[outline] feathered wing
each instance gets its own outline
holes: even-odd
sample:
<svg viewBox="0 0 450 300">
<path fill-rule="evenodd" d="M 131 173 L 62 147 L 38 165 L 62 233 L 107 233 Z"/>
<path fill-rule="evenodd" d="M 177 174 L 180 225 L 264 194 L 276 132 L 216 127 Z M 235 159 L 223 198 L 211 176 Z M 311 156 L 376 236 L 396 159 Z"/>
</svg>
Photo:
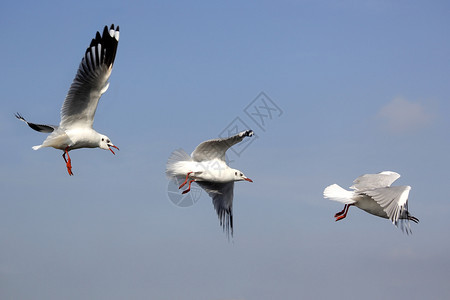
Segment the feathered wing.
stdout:
<svg viewBox="0 0 450 300">
<path fill-rule="evenodd" d="M 240 142 L 247 136 L 253 136 L 253 130 L 246 130 L 235 135 L 227 138 L 218 139 L 214 139 L 203 142 L 197 146 L 191 155 L 194 161 L 205 161 L 215 159 L 219 159 L 225 161 L 225 154 L 228 149 L 234 145 Z"/>
<path fill-rule="evenodd" d="M 36 131 L 46 133 L 50 133 L 58 129 L 58 126 L 54 125 L 49 125 L 37 124 L 26 121 L 18 112 L 16 115 L 15 113 L 15 117 L 24 122 L 31 128 Z"/>
<path fill-rule="evenodd" d="M 359 177 L 354 180 L 353 184 L 350 188 L 355 190 L 362 191 L 379 188 L 388 187 L 400 177 L 398 173 L 390 171 L 384 171 L 377 174 L 366 174 Z"/>
<path fill-rule="evenodd" d="M 119 37 L 119 26 L 115 29 L 114 24 L 108 29 L 106 25 L 101 36 L 98 32 L 87 49 L 78 69 L 77 73 L 72 83 L 61 109 L 61 119 L 60 126 L 64 128 L 69 128 L 75 125 L 79 126 L 92 127 L 98 103 L 101 96 L 107 89 L 109 84 L 108 80 L 110 76 L 116 55 Z"/>
<path fill-rule="evenodd" d="M 388 217 L 394 225 L 397 225 L 400 218 L 404 218 L 408 219 L 407 204 L 409 193 L 411 186 L 394 186 L 396 187 L 379 188 L 362 192 L 364 194 L 370 197 L 380 205 L 386 213 Z"/>
<path fill-rule="evenodd" d="M 231 237 L 233 234 L 233 218 L 232 209 L 233 199 L 234 185 L 234 181 L 225 183 L 218 183 L 208 182 L 196 181 L 209 195 L 212 199 L 214 207 L 216 211 L 221 225 L 224 231 L 226 231 L 228 236 L 231 232 Z"/>
</svg>

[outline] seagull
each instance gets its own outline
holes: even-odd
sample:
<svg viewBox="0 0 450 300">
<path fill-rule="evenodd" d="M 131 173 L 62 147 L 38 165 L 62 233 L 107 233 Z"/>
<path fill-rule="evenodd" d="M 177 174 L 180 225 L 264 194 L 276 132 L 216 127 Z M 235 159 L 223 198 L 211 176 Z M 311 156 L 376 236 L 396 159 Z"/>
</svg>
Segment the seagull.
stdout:
<svg viewBox="0 0 450 300">
<path fill-rule="evenodd" d="M 246 130 L 228 138 L 214 139 L 203 142 L 197 146 L 190 156 L 182 149 L 175 150 L 169 158 L 166 168 L 166 173 L 169 178 L 173 178 L 184 182 L 179 186 L 179 190 L 188 183 L 188 188 L 181 193 L 184 194 L 190 191 L 191 185 L 194 181 L 207 192 L 212 199 L 214 207 L 217 213 L 221 225 L 224 231 L 226 230 L 228 237 L 231 229 L 231 237 L 233 234 L 233 221 L 232 210 L 234 181 L 243 181 L 254 182 L 240 171 L 229 167 L 225 160 L 225 154 L 228 149 L 234 145 L 240 142 L 246 137 L 250 137 L 254 134 L 252 130 Z"/>
<path fill-rule="evenodd" d="M 88 47 L 80 64 L 76 75 L 70 87 L 61 109 L 61 120 L 59 126 L 55 125 L 47 125 L 37 124 L 29 122 L 18 113 L 14 116 L 36 131 L 50 134 L 42 144 L 32 147 L 33 151 L 45 147 L 52 147 L 63 151 L 63 155 L 69 175 L 73 175 L 71 161 L 69 154 L 70 150 L 82 148 L 99 148 L 109 150 L 114 154 L 113 148 L 119 150 L 106 135 L 100 134 L 93 129 L 94 116 L 96 111 L 99 100 L 102 94 L 106 92 L 109 86 L 108 80 L 111 74 L 116 54 L 119 37 L 119 26 L 115 27 L 113 23 L 109 29 L 105 25 L 102 36 L 98 31 Z"/>
<path fill-rule="evenodd" d="M 343 203 L 345 205 L 343 210 L 335 214 L 336 222 L 346 217 L 349 207 L 353 205 L 371 214 L 384 218 L 390 219 L 396 227 L 400 221 L 402 231 L 406 231 L 407 234 L 411 233 L 410 224 L 409 220 L 418 223 L 418 219 L 410 214 L 408 210 L 408 198 L 411 186 L 397 186 L 391 187 L 391 184 L 401 176 L 398 173 L 390 171 L 384 171 L 377 174 L 366 174 L 361 176 L 354 180 L 354 184 L 349 188 L 354 191 L 348 191 L 336 184 L 331 185 L 325 188 L 323 194 L 325 198 Z"/>
</svg>

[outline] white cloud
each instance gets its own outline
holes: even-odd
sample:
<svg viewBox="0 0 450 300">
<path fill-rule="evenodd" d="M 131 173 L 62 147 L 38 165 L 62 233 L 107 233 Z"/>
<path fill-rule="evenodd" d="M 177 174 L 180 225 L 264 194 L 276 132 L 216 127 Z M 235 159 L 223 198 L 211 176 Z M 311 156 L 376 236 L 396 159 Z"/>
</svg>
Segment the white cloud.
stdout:
<svg viewBox="0 0 450 300">
<path fill-rule="evenodd" d="M 382 107 L 377 116 L 383 120 L 383 124 L 388 130 L 399 133 L 409 132 L 429 126 L 433 119 L 433 115 L 429 112 L 427 108 L 420 103 L 416 102 L 411 102 L 402 98 L 394 98 L 393 100 L 383 107 Z"/>
</svg>

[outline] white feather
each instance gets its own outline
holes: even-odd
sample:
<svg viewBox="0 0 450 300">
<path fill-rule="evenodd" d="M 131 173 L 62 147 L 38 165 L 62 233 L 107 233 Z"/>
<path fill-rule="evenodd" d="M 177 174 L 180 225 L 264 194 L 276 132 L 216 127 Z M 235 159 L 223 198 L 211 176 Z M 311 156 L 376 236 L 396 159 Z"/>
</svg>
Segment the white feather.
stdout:
<svg viewBox="0 0 450 300">
<path fill-rule="evenodd" d="M 108 90 L 110 84 L 108 81 L 105 86 L 101 89 L 100 93 L 103 94 Z"/>
<path fill-rule="evenodd" d="M 406 186 L 404 191 L 401 194 L 398 201 L 398 206 L 403 208 L 406 204 L 408 200 L 410 189 L 411 191 L 411 187 L 410 186 Z"/>
<path fill-rule="evenodd" d="M 346 204 L 351 204 L 356 202 L 352 199 L 354 195 L 354 192 L 345 190 L 337 184 L 333 184 L 325 188 L 324 193 L 323 191 L 324 198 L 327 198 L 331 200 L 340 202 Z"/>
<path fill-rule="evenodd" d="M 171 155 L 168 160 L 166 167 L 166 173 L 168 177 L 171 177 L 186 176 L 187 172 L 191 171 L 191 165 L 194 164 L 191 157 L 182 149 L 178 149 L 174 151 L 173 151 Z"/>
</svg>

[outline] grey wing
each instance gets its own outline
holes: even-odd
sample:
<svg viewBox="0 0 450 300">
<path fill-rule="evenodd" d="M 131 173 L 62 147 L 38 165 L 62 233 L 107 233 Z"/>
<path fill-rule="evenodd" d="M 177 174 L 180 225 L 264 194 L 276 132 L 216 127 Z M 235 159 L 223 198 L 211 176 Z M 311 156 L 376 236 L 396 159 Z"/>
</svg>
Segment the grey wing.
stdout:
<svg viewBox="0 0 450 300">
<path fill-rule="evenodd" d="M 246 130 L 235 135 L 227 138 L 209 140 L 201 143 L 196 148 L 191 155 L 194 161 L 203 161 L 215 159 L 219 159 L 225 161 L 225 154 L 228 149 L 234 145 L 240 142 L 247 136 L 253 136 L 253 130 Z"/>
<path fill-rule="evenodd" d="M 377 174 L 366 174 L 361 176 L 354 180 L 353 185 L 349 188 L 359 191 L 363 191 L 377 188 L 388 187 L 401 176 L 398 173 L 390 171 L 384 171 Z"/>
<path fill-rule="evenodd" d="M 226 231 L 228 236 L 231 232 L 231 237 L 233 234 L 233 218 L 232 209 L 233 199 L 234 185 L 234 181 L 225 183 L 217 183 L 196 181 L 209 195 L 212 199 L 214 207 L 216 211 L 221 225 L 224 231 Z"/>
<path fill-rule="evenodd" d="M 379 188 L 362 192 L 364 194 L 370 197 L 380 205 L 386 213 L 389 219 L 396 225 L 397 225 L 399 219 L 407 217 L 407 204 L 409 193 L 411 186 L 396 186 L 392 187 Z"/>
<path fill-rule="evenodd" d="M 119 26 L 114 30 L 114 24 L 108 29 L 106 25 L 101 36 L 98 32 L 87 49 L 78 69 L 76 76 L 72 83 L 61 109 L 61 121 L 60 126 L 64 128 L 69 128 L 75 125 L 86 127 L 92 127 L 98 103 L 101 96 L 107 89 L 109 84 L 108 80 L 110 76 L 115 58 L 119 39 Z"/>
<path fill-rule="evenodd" d="M 39 132 L 48 133 L 50 133 L 59 128 L 55 125 L 49 125 L 37 124 L 26 121 L 18 112 L 17 114 L 16 112 L 15 117 L 24 122 L 31 128 Z"/>
</svg>

